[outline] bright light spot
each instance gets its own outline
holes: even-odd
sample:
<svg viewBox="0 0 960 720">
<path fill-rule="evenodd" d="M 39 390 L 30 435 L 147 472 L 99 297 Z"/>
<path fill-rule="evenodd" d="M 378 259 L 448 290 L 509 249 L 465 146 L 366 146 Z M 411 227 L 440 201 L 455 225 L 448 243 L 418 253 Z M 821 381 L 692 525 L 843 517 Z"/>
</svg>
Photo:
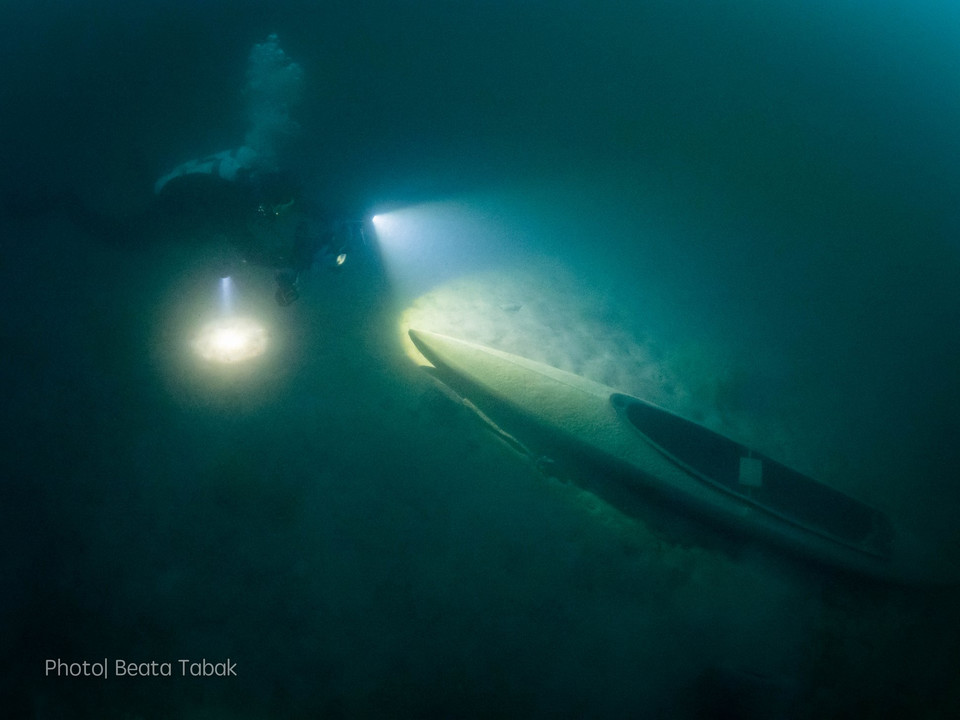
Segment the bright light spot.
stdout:
<svg viewBox="0 0 960 720">
<path fill-rule="evenodd" d="M 204 360 L 224 364 L 235 364 L 262 355 L 267 348 L 268 340 L 266 330 L 252 319 L 241 317 L 224 317 L 211 322 L 203 327 L 193 341 L 193 348 Z"/>
<path fill-rule="evenodd" d="M 411 360 L 421 365 L 428 362 L 408 338 L 410 328 L 434 332 L 512 353 L 660 403 L 682 407 L 671 393 L 687 392 L 681 380 L 659 360 L 664 350 L 641 331 L 629 329 L 633 316 L 607 297 L 599 296 L 589 287 L 585 288 L 580 277 L 554 258 L 545 257 L 524 267 L 507 267 L 460 277 L 432 289 L 415 300 L 399 318 L 398 329 L 403 349 Z"/>
<path fill-rule="evenodd" d="M 402 315 L 399 322 L 400 338 L 406 355 L 417 364 L 429 364 L 409 339 L 408 332 L 411 328 L 430 331 L 486 345 L 495 346 L 523 356 L 536 357 L 537 348 L 551 344 L 549 325 L 555 325 L 552 308 L 558 303 L 549 284 L 567 276 L 559 267 L 547 265 L 546 258 L 541 266 L 551 268 L 543 273 L 503 268 L 493 271 L 464 276 L 434 288 L 417 299 Z"/>
<path fill-rule="evenodd" d="M 379 225 L 382 221 L 384 216 L 378 214 L 374 215 L 371 219 L 372 221 L 375 225 Z"/>
<path fill-rule="evenodd" d="M 346 253 L 340 253 L 336 258 L 336 265 L 340 266 L 344 264 L 346 260 L 347 256 Z"/>
</svg>

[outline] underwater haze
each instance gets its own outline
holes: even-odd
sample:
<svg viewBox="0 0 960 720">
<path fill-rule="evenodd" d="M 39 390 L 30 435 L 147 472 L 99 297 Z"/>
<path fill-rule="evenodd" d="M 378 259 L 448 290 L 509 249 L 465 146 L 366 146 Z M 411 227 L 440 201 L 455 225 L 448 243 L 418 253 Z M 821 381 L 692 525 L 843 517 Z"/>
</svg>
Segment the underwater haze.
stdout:
<svg viewBox="0 0 960 720">
<path fill-rule="evenodd" d="M 960 716 L 958 582 L 891 584 L 811 564 L 630 493 L 598 494 L 591 472 L 492 427 L 412 360 L 407 329 L 435 330 L 536 360 L 651 400 L 893 515 L 921 539 L 932 563 L 960 561 L 960 405 L 960 9 L 950 2 L 513 2 L 218 0 L 167 3 L 49 0 L 6 7 L 0 45 L 0 325 L 5 445 L 0 471 L 2 557 L 0 715 L 12 718 L 779 718 Z M 290 196 L 266 198 L 266 181 L 233 195 L 244 176 L 282 177 Z M 326 234 L 333 238 L 298 267 L 286 245 Z M 223 314 L 242 316 L 256 339 L 215 326 Z"/>
</svg>

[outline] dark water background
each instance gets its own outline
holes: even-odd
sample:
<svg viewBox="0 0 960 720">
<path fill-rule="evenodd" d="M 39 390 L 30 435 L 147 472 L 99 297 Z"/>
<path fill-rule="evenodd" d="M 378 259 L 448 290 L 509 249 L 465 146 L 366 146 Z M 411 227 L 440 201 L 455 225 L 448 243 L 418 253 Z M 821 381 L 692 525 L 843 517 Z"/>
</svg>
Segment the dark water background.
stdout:
<svg viewBox="0 0 960 720">
<path fill-rule="evenodd" d="M 205 250 L 169 240 L 151 220 L 152 181 L 185 159 L 234 146 L 244 134 L 244 71 L 249 47 L 273 32 L 306 74 L 301 137 L 289 162 L 318 208 L 360 214 L 376 206 L 482 195 L 486 211 L 583 274 L 584 284 L 612 298 L 637 325 L 676 346 L 708 348 L 738 368 L 737 408 L 760 402 L 815 448 L 810 464 L 844 468 L 847 486 L 897 507 L 951 542 L 960 466 L 959 290 L 960 14 L 950 3 L 441 3 L 33 2 L 6 9 L 0 55 L 0 175 L 6 453 L 3 472 L 5 695 L 12 717 L 136 717 L 481 716 L 491 702 L 517 716 L 624 717 L 644 711 L 693 716 L 688 689 L 735 650 L 723 612 L 674 594 L 658 569 L 652 587 L 626 572 L 625 548 L 494 452 L 421 397 L 425 386 L 386 340 L 394 306 L 378 289 L 348 278 L 276 320 L 285 339 L 283 371 L 254 391 L 185 389 L 161 373 L 165 313 L 202 283 L 188 271 Z M 799 649 L 791 678 L 801 717 L 823 712 L 955 710 L 956 626 L 943 594 L 871 589 L 824 602 L 823 618 L 806 616 L 810 590 L 784 592 L 796 609 L 754 619 L 782 629 L 786 617 L 820 629 L 821 645 Z M 167 657 L 240 656 L 247 674 L 242 685 L 43 679 L 42 658 Z M 859 650 L 829 623 L 879 615 L 892 625 L 919 624 Z M 718 589 L 722 607 L 737 618 L 736 594 Z M 464 471 L 458 441 L 473 460 Z"/>
</svg>

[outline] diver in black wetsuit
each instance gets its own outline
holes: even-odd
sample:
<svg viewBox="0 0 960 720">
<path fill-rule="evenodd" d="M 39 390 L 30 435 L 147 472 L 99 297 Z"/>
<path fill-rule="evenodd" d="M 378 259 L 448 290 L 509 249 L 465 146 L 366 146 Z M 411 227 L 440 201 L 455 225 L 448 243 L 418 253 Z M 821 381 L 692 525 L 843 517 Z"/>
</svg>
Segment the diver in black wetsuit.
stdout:
<svg viewBox="0 0 960 720">
<path fill-rule="evenodd" d="M 254 44 L 248 58 L 245 94 L 249 124 L 241 145 L 233 149 L 212 153 L 176 166 L 155 182 L 154 191 L 163 207 L 172 211 L 171 216 L 194 220 L 194 232 L 206 230 L 218 237 L 227 238 L 238 250 L 243 261 L 282 269 L 278 276 L 277 301 L 287 306 L 298 297 L 297 282 L 301 273 L 309 266 L 318 247 L 298 199 L 298 188 L 283 171 L 284 157 L 289 158 L 290 144 L 301 128 L 292 115 L 302 96 L 303 69 L 283 52 L 276 35 L 270 35 L 265 42 Z"/>
<path fill-rule="evenodd" d="M 190 237 L 206 234 L 229 241 L 238 256 L 219 263 L 219 273 L 230 274 L 230 262 L 251 263 L 276 269 L 276 301 L 285 307 L 298 300 L 302 275 L 315 264 L 336 268 L 343 265 L 348 251 L 368 249 L 361 222 L 318 223 L 318 218 L 306 209 L 299 182 L 284 171 L 284 158 L 290 159 L 289 147 L 300 128 L 292 114 L 302 95 L 303 71 L 280 47 L 277 35 L 270 35 L 265 42 L 254 45 L 248 58 L 246 96 L 250 124 L 240 147 L 214 153 L 178 165 L 155 181 L 154 190 L 160 207 L 170 211 L 168 216 L 188 221 Z"/>
</svg>

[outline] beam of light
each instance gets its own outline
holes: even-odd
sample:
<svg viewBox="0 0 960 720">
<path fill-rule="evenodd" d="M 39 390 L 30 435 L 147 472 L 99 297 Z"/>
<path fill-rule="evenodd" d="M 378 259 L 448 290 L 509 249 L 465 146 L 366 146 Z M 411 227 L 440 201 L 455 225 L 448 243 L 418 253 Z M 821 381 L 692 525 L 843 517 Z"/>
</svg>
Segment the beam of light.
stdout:
<svg viewBox="0 0 960 720">
<path fill-rule="evenodd" d="M 201 358 L 212 363 L 227 364 L 234 364 L 246 361 L 261 355 L 266 351 L 268 344 L 268 336 L 265 328 L 251 318 L 227 316 L 212 321 L 203 326 L 193 340 L 192 347 Z"/>
<path fill-rule="evenodd" d="M 425 203 L 376 214 L 372 218 L 385 271 L 395 293 L 405 300 L 414 297 L 458 275 L 501 264 L 505 254 L 523 245 L 514 229 L 507 229 L 499 212 L 486 198 L 472 198 Z"/>
<path fill-rule="evenodd" d="M 234 301 L 234 292 L 232 280 L 230 276 L 225 276 L 220 279 L 219 295 L 220 299 L 220 308 L 223 313 L 227 315 L 233 313 Z"/>
</svg>

